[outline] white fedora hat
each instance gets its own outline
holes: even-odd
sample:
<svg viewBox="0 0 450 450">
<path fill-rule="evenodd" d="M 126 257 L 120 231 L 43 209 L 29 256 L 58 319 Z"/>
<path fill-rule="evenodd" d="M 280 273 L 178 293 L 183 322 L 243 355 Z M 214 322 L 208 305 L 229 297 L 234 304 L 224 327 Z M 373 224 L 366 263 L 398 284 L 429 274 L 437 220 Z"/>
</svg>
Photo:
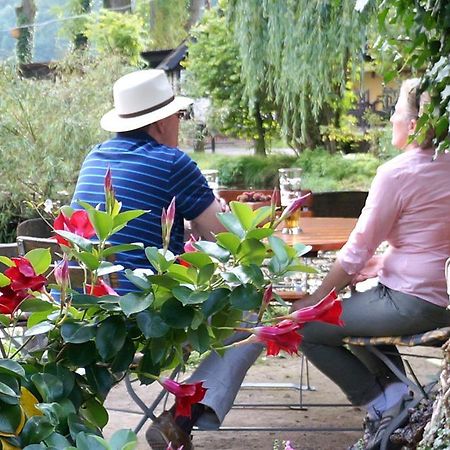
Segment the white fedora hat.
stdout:
<svg viewBox="0 0 450 450">
<path fill-rule="evenodd" d="M 150 69 L 132 72 L 122 77 L 113 86 L 114 108 L 103 116 L 100 123 L 103 130 L 114 132 L 123 132 L 138 129 L 174 114 L 179 111 L 187 108 L 194 101 L 187 97 L 175 96 L 164 70 Z"/>
</svg>

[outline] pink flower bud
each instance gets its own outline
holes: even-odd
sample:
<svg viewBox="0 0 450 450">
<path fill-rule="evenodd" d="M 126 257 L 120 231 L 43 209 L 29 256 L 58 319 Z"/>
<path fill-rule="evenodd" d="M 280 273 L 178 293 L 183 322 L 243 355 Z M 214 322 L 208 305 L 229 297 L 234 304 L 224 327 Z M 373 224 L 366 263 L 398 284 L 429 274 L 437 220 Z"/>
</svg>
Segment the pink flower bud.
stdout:
<svg viewBox="0 0 450 450">
<path fill-rule="evenodd" d="M 112 183 L 112 174 L 111 169 L 108 165 L 108 167 L 104 180 L 104 186 L 105 192 L 112 192 L 113 188 Z"/>
<path fill-rule="evenodd" d="M 175 197 L 173 197 L 172 200 L 167 209 L 167 219 L 166 217 L 167 222 L 167 226 L 171 228 L 174 222 L 175 214 L 176 210 L 175 205 Z"/>
<path fill-rule="evenodd" d="M 311 194 L 310 192 L 296 199 L 287 206 L 283 212 L 279 220 L 279 222 L 280 222 L 286 219 L 290 216 L 301 207 L 307 197 L 308 198 Z"/>
<path fill-rule="evenodd" d="M 266 287 L 266 288 L 263 295 L 263 304 L 266 305 L 272 300 L 273 296 L 273 289 L 272 284 L 271 284 Z"/>
<path fill-rule="evenodd" d="M 68 261 L 66 255 L 64 255 L 63 259 L 58 262 L 54 270 L 54 274 L 56 282 L 59 286 L 63 288 L 67 288 L 69 284 L 69 266 Z"/>
<path fill-rule="evenodd" d="M 196 239 L 191 233 L 190 238 L 184 245 L 184 252 L 187 253 L 197 252 L 198 251 L 193 245 L 194 243 L 198 241 L 198 239 Z"/>
</svg>

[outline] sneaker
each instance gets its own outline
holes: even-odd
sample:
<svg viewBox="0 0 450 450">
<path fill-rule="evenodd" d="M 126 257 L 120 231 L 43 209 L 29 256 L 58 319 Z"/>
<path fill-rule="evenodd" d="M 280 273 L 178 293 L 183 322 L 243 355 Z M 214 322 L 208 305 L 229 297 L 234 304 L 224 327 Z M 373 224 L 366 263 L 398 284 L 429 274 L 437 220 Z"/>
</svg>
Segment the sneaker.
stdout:
<svg viewBox="0 0 450 450">
<path fill-rule="evenodd" d="M 406 395 L 396 404 L 382 413 L 379 421 L 379 425 L 376 431 L 367 442 L 366 449 L 369 450 L 375 450 L 379 448 L 382 441 L 386 441 L 395 429 L 402 425 L 408 417 L 408 406 L 413 398 L 411 394 Z M 388 436 L 384 435 L 388 434 Z"/>
<path fill-rule="evenodd" d="M 363 424 L 363 436 L 354 444 L 346 450 L 365 450 L 369 441 L 376 433 L 380 423 L 381 413 L 380 416 L 374 419 L 370 418 L 367 414 L 364 419 Z"/>
<path fill-rule="evenodd" d="M 180 428 L 176 423 L 172 415 L 169 411 L 164 411 L 157 419 L 147 430 L 146 435 L 146 439 L 149 445 L 152 450 L 166 450 L 167 448 L 171 448 L 177 450 L 182 447 L 183 450 L 193 450 L 194 448 L 191 441 L 191 437 Z"/>
</svg>

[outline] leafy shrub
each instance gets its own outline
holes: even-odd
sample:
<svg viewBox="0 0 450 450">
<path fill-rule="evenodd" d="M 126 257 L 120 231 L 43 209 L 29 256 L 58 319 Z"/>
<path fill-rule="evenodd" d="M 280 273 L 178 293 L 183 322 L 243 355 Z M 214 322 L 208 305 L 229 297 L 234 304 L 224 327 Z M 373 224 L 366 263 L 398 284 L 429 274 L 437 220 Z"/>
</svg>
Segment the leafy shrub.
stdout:
<svg viewBox="0 0 450 450">
<path fill-rule="evenodd" d="M 12 239 L 17 221 L 33 216 L 33 212 L 24 205 L 24 201 L 42 202 L 48 198 L 57 201 L 67 202 L 71 197 L 81 164 L 86 154 L 94 144 L 105 139 L 108 135 L 99 127 L 99 118 L 111 107 L 111 87 L 113 82 L 128 69 L 119 58 L 110 55 L 107 60 L 90 60 L 80 55 L 75 55 L 58 64 L 56 80 L 37 80 L 18 78 L 15 67 L 9 64 L 0 65 L 0 108 L 2 112 L 2 120 L 0 124 L 0 214 L 0 241 L 4 242 Z"/>
</svg>

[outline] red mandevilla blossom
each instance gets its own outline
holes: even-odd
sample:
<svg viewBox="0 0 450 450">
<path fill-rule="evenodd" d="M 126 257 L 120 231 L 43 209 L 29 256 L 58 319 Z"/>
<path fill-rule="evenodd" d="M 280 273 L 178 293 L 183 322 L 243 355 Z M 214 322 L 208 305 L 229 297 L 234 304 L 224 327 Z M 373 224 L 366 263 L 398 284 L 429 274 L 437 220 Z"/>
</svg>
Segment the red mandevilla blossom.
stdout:
<svg viewBox="0 0 450 450">
<path fill-rule="evenodd" d="M 338 297 L 334 288 L 333 290 L 318 303 L 312 306 L 300 309 L 288 315 L 287 318 L 298 323 L 304 323 L 314 321 L 318 321 L 341 326 L 345 325 L 341 319 L 342 309 L 342 302 Z"/>
<path fill-rule="evenodd" d="M 72 233 L 83 237 L 89 239 L 95 235 L 95 231 L 90 221 L 87 211 L 83 210 L 75 210 L 69 218 L 61 211 L 54 221 L 54 229 L 57 230 L 68 231 Z M 58 243 L 63 245 L 70 246 L 70 243 L 65 239 L 57 234 L 56 235 L 56 239 Z"/>
<path fill-rule="evenodd" d="M 11 289 L 11 285 L 0 287 L 0 313 L 5 314 L 13 314 L 20 304 L 29 294 L 24 290 L 15 291 Z"/>
<path fill-rule="evenodd" d="M 175 395 L 176 398 L 175 403 L 175 417 L 182 416 L 191 417 L 191 406 L 196 403 L 200 402 L 205 396 L 207 389 L 203 387 L 203 381 L 192 383 L 181 384 L 171 379 L 164 379 L 161 384 L 169 392 Z"/>
<path fill-rule="evenodd" d="M 88 295 L 93 295 L 91 296 L 99 297 L 107 295 L 118 296 L 117 292 L 110 286 L 101 279 L 98 279 L 96 284 L 93 286 L 89 284 L 86 284 L 86 291 Z"/>
<path fill-rule="evenodd" d="M 10 259 L 16 264 L 15 265 L 5 270 L 4 274 L 11 280 L 10 287 L 15 293 L 22 290 L 29 290 L 38 291 L 47 283 L 47 279 L 45 276 L 36 274 L 34 269 L 29 260 L 23 257 L 18 257 Z"/>
<path fill-rule="evenodd" d="M 257 341 L 266 345 L 267 352 L 267 356 L 277 356 L 281 350 L 283 350 L 290 354 L 298 354 L 298 347 L 301 343 L 302 337 L 297 331 L 302 326 L 299 324 L 289 320 L 285 320 L 273 326 L 265 326 L 257 327 L 253 329 Z"/>
</svg>

